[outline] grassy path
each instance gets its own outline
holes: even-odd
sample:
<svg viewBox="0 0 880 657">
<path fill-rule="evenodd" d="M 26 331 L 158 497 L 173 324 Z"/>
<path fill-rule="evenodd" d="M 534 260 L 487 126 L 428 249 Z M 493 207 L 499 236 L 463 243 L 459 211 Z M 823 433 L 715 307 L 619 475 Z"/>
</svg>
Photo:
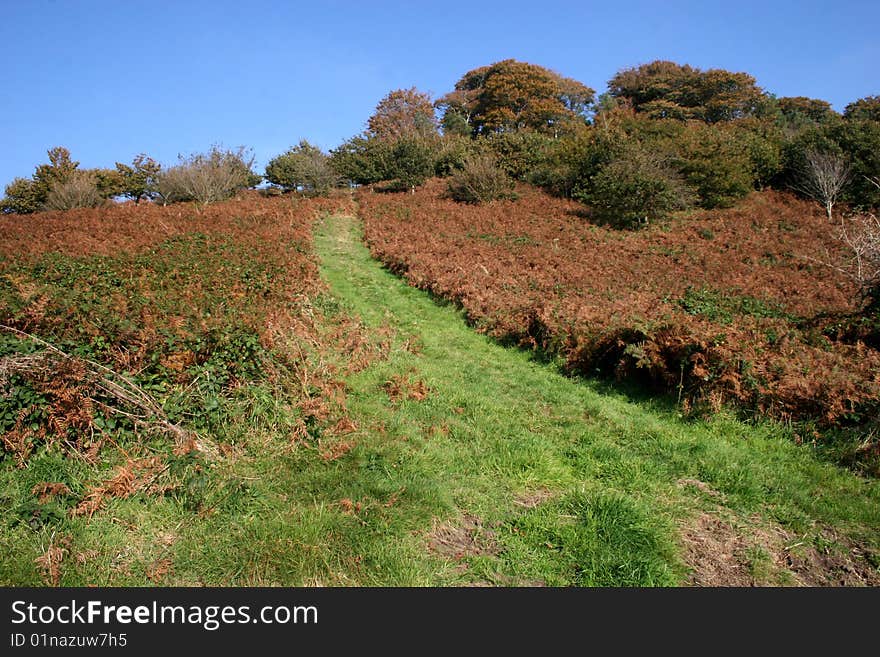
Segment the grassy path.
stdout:
<svg viewBox="0 0 880 657">
<path fill-rule="evenodd" d="M 838 584 L 878 583 L 877 556 L 880 552 L 880 481 L 863 479 L 820 460 L 773 425 L 751 426 L 723 416 L 708 422 L 685 421 L 663 401 L 635 401 L 600 384 L 571 380 L 520 351 L 500 347 L 471 330 L 453 307 L 440 305 L 384 270 L 361 243 L 358 220 L 337 215 L 317 222 L 314 240 L 329 293 L 300 301 L 320 332 L 298 335 L 296 326 L 280 323 L 277 334 L 310 363 L 300 371 L 286 367 L 272 380 L 257 379 L 228 392 L 206 437 L 224 449 L 205 462 L 186 454 L 170 459 L 167 441 L 130 442 L 106 451 L 107 460 L 95 464 L 49 449 L 39 450 L 22 469 L 9 459 L 0 470 L 0 584 L 16 585 L 409 586 L 515 585 Z M 34 507 L 41 482 L 65 482 L 78 496 L 112 477 L 126 458 L 125 448 L 166 456 L 177 482 L 162 494 L 109 495 L 95 516 L 70 514 L 76 496 Z M 319 404 L 344 393 L 345 403 L 307 423 L 300 403 L 307 397 Z M 353 314 L 363 321 L 353 334 Z"/>
<path fill-rule="evenodd" d="M 373 327 L 391 326 L 394 336 L 388 359 L 350 378 L 348 406 L 363 429 L 356 447 L 338 467 L 351 469 L 347 497 L 369 500 L 395 495 L 394 511 L 368 543 L 389 570 L 383 576 L 377 561 L 367 583 L 432 584 L 669 585 L 688 581 L 695 566 L 697 580 L 706 583 L 814 583 L 842 581 L 835 568 L 862 573 L 848 584 L 874 577 L 880 522 L 880 485 L 816 460 L 807 447 L 797 447 L 774 425 L 754 427 L 723 416 L 708 422 L 685 421 L 657 402 L 634 402 L 591 383 L 571 381 L 519 351 L 503 348 L 470 330 L 453 308 L 441 306 L 381 268 L 361 243 L 358 220 L 338 216 L 325 219 L 318 228 L 316 244 L 324 276 L 341 305 Z M 390 402 L 387 381 L 393 381 L 401 400 Z M 853 553 L 870 557 L 851 564 Z"/>
</svg>

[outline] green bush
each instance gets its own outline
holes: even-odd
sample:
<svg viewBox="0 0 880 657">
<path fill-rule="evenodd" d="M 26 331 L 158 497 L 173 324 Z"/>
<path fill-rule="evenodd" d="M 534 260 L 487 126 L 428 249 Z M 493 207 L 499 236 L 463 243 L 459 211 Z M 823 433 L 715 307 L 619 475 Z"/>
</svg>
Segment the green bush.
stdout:
<svg viewBox="0 0 880 657">
<path fill-rule="evenodd" d="M 326 193 L 338 183 L 339 177 L 330 164 L 329 158 L 319 149 L 303 139 L 298 145 L 290 149 L 285 153 L 272 159 L 266 167 L 265 178 L 271 183 L 289 191 L 299 191 L 305 194 L 321 195 Z"/>
<path fill-rule="evenodd" d="M 348 140 L 335 149 L 330 151 L 329 164 L 339 177 L 352 183 L 362 185 L 372 184 L 384 180 L 385 173 L 388 169 L 392 143 L 363 135 L 358 135 Z"/>
<path fill-rule="evenodd" d="M 449 180 L 448 189 L 450 196 L 457 201 L 471 203 L 486 203 L 499 199 L 509 197 L 513 190 L 513 182 L 507 174 L 498 164 L 495 158 L 490 155 L 479 155 L 467 159 L 462 169 L 454 174 Z"/>
<path fill-rule="evenodd" d="M 400 188 L 412 191 L 418 186 L 424 183 L 426 179 L 432 175 L 434 170 L 434 155 L 431 141 L 416 137 L 406 137 L 398 140 L 392 147 L 387 163 L 387 168 L 383 175 L 384 180 L 395 181 Z"/>
<path fill-rule="evenodd" d="M 34 180 L 18 177 L 5 187 L 5 197 L 0 202 L 0 212 L 7 214 L 13 213 L 18 214 L 27 214 L 37 212 L 43 208 L 46 194 Z"/>
<path fill-rule="evenodd" d="M 590 205 L 594 217 L 598 220 L 616 227 L 629 228 L 666 219 L 672 212 L 690 207 L 693 202 L 693 192 L 676 172 L 668 161 L 654 152 L 638 146 L 633 146 L 626 149 L 620 156 L 604 166 L 592 179 L 589 193 L 576 193 L 576 197 Z"/>
<path fill-rule="evenodd" d="M 752 150 L 741 132 L 730 126 L 710 125 L 695 122 L 691 122 L 681 134 L 675 144 L 679 155 L 678 170 L 688 184 L 696 190 L 700 205 L 705 208 L 728 207 L 754 189 L 756 177 Z"/>
<path fill-rule="evenodd" d="M 550 155 L 551 149 L 556 139 L 549 135 L 527 130 L 521 130 L 514 132 L 492 133 L 484 138 L 485 145 L 496 155 L 497 164 L 516 180 L 525 180 L 535 171 L 545 166 Z"/>
</svg>

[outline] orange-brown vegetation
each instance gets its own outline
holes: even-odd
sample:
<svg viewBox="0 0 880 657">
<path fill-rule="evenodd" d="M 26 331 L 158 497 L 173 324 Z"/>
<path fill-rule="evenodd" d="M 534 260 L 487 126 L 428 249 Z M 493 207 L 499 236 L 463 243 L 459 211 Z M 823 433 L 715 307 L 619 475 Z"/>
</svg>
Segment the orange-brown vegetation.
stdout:
<svg viewBox="0 0 880 657">
<path fill-rule="evenodd" d="M 644 381 L 677 395 L 685 406 L 717 409 L 727 401 L 780 418 L 809 417 L 828 422 L 855 420 L 880 399 L 880 352 L 836 329 L 838 319 L 857 310 L 858 293 L 851 280 L 816 260 L 833 260 L 842 254 L 826 218 L 812 205 L 776 191 L 754 193 L 734 209 L 703 212 L 638 231 L 621 231 L 591 224 L 583 206 L 522 187 L 519 200 L 476 206 L 461 205 L 444 197 L 442 182 L 433 181 L 413 195 L 360 194 L 359 199 L 367 243 L 376 257 L 412 284 L 460 304 L 478 329 L 500 340 L 564 357 L 571 371 L 584 374 L 605 373 Z"/>
<path fill-rule="evenodd" d="M 251 193 L 211 206 L 135 204 L 0 218 L 0 379 L 2 456 L 23 467 L 36 451 L 46 446 L 95 464 L 112 446 L 117 470 L 74 495 L 63 483 L 45 482 L 32 491 L 40 505 L 62 495 L 76 498 L 69 505 L 70 515 L 90 517 L 105 507 L 107 499 L 173 491 L 178 484 L 171 479 L 198 475 L 202 461 L 230 453 L 212 437 L 216 410 L 239 387 L 264 382 L 281 395 L 295 422 L 294 437 L 314 441 L 326 425 L 329 436 L 351 433 L 355 426 L 347 417 L 340 367 L 330 363 L 329 351 L 350 356 L 343 366 L 361 369 L 388 350 L 389 336 L 368 340 L 364 326 L 341 313 L 326 316 L 314 303 L 325 291 L 312 248 L 311 225 L 318 215 L 348 208 L 349 197 L 303 199 L 267 198 Z M 158 434 L 174 438 L 160 456 L 145 444 Z M 45 558 L 50 580 L 58 558 L 58 551 Z"/>
</svg>

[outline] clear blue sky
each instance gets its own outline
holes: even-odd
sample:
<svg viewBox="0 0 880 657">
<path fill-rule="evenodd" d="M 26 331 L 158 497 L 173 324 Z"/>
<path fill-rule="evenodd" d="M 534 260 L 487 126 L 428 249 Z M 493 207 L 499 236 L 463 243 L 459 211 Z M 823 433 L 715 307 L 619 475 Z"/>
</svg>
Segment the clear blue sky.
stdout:
<svg viewBox="0 0 880 657">
<path fill-rule="evenodd" d="M 616 70 L 662 58 L 705 68 L 718 67 L 751 73 L 762 87 L 778 96 L 803 95 L 829 100 L 838 111 L 857 98 L 880 93 L 880 4 L 877 0 L 729 2 L 631 0 L 627 2 L 497 2 L 493 0 L 421 2 L 304 2 L 228 0 L 130 2 L 126 0 L 0 0 L 0 57 L 4 97 L 0 105 L 0 186 L 19 176 L 29 176 L 54 144 L 67 146 L 84 167 L 109 166 L 143 152 L 166 164 L 216 143 L 253 146 L 260 173 L 267 160 L 305 137 L 327 150 L 362 130 L 374 106 L 389 90 L 414 86 L 441 96 L 469 69 L 507 58 L 538 63 L 601 91 Z"/>
</svg>

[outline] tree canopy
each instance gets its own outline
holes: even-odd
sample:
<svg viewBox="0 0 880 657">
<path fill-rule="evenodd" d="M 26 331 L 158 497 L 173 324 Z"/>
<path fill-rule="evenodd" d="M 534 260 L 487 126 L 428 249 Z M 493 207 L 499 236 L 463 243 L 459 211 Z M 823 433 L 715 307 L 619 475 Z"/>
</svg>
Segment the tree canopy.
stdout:
<svg viewBox="0 0 880 657">
<path fill-rule="evenodd" d="M 751 75 L 741 72 L 732 72 L 721 69 L 710 69 L 705 71 L 686 65 L 660 60 L 634 68 L 626 69 L 616 74 L 609 82 L 609 91 L 615 97 L 625 99 L 638 112 L 646 113 L 653 118 L 696 119 L 711 123 L 730 120 L 755 115 L 766 101 L 766 97 Z"/>
<path fill-rule="evenodd" d="M 857 100 L 847 105 L 844 111 L 845 118 L 853 120 L 861 120 L 880 121 L 880 96 L 869 96 Z"/>
<path fill-rule="evenodd" d="M 388 141 L 392 141 L 406 137 L 431 135 L 437 132 L 437 122 L 433 103 L 429 94 L 420 92 L 415 87 L 408 89 L 400 89 L 389 92 L 378 104 L 373 114 L 368 120 L 367 129 L 368 136 Z"/>
<path fill-rule="evenodd" d="M 576 80 L 565 78 L 550 70 L 536 65 L 509 59 L 469 71 L 455 84 L 455 89 L 438 100 L 437 105 L 443 113 L 444 130 L 464 132 L 464 126 L 473 135 L 529 129 L 556 135 L 572 123 L 584 124 L 594 99 L 594 91 Z"/>
</svg>

